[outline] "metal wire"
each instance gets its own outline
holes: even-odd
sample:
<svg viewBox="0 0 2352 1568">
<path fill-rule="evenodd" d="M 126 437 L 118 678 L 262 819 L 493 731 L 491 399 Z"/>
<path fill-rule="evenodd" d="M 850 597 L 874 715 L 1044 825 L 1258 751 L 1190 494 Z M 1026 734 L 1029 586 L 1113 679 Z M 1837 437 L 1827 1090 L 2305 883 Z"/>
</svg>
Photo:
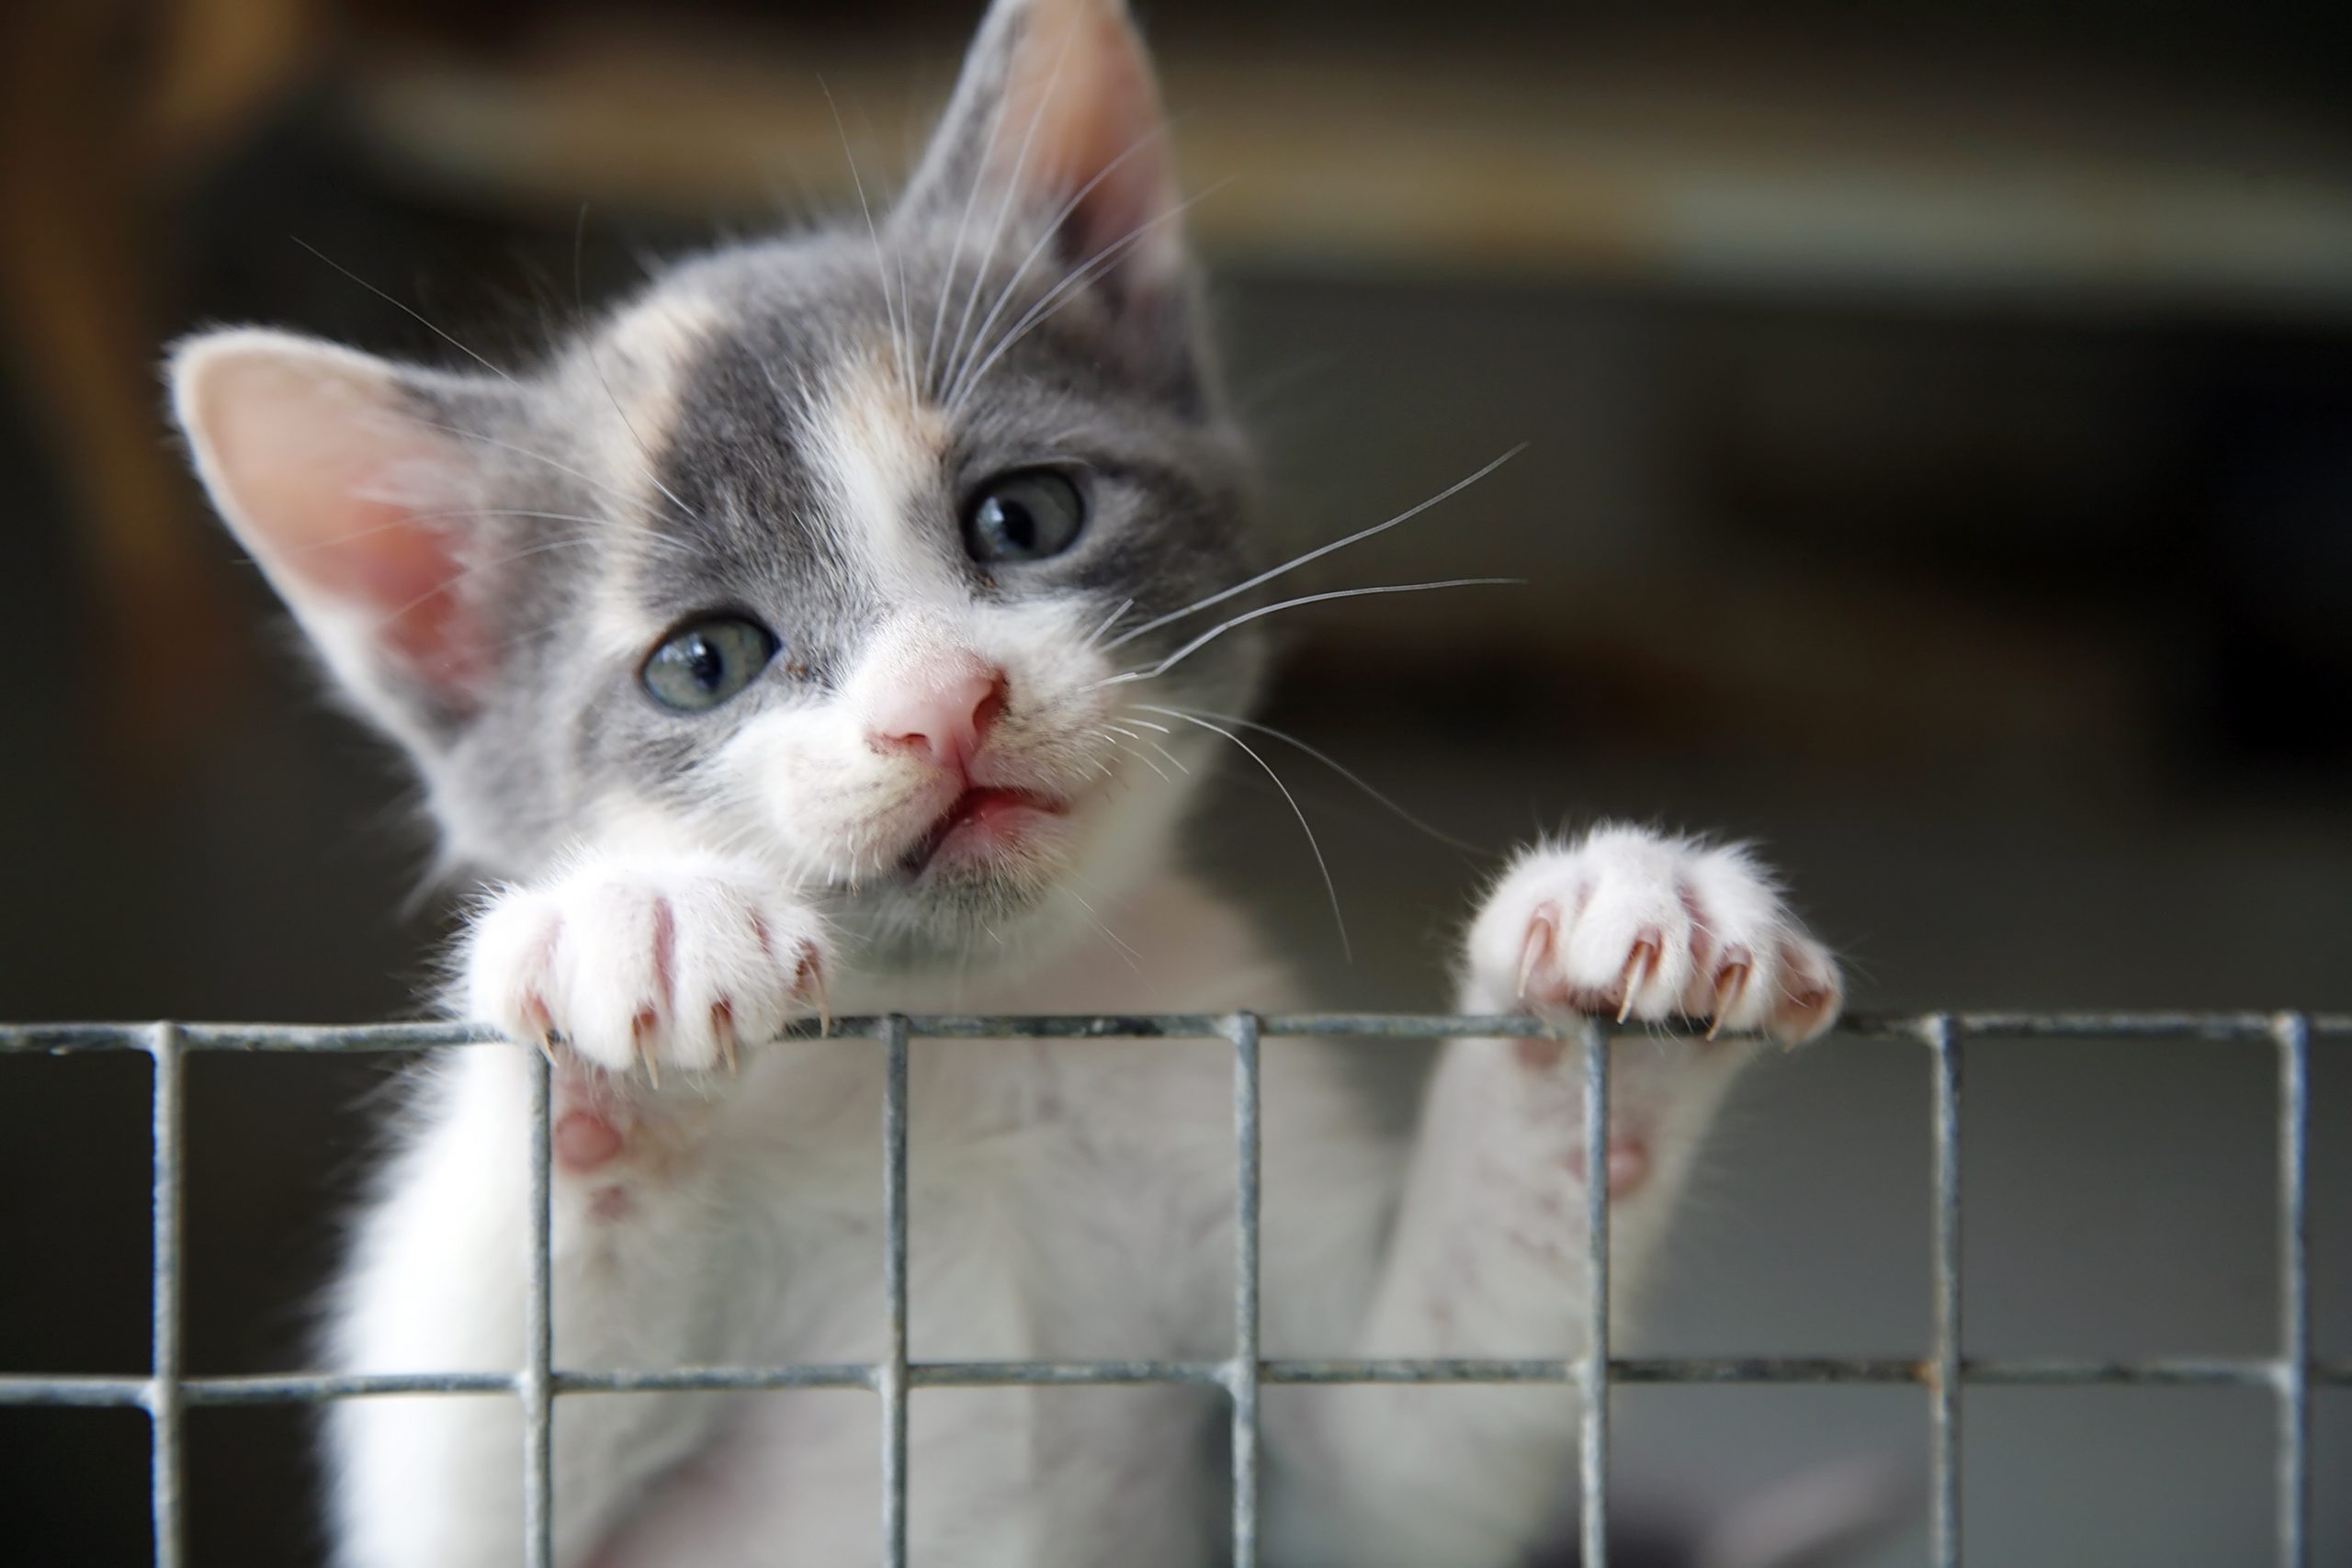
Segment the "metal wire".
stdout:
<svg viewBox="0 0 2352 1568">
<path fill-rule="evenodd" d="M 553 1568 L 554 1470 L 552 1448 L 553 1360 L 551 1203 L 551 1062 L 543 1051 L 531 1055 L 528 1116 L 525 1315 L 526 1364 L 515 1382 L 525 1417 L 524 1449 L 521 1461 L 524 1487 L 524 1558 L 526 1568 Z"/>
<path fill-rule="evenodd" d="M 1580 1528 L 1583 1568 L 1605 1568 L 1607 1554 L 1607 1490 L 1609 1432 L 1610 1279 L 1609 1188 L 1609 1036 L 1598 1021 L 1587 1021 L 1580 1028 L 1584 1076 L 1583 1122 L 1587 1209 L 1587 1274 L 1584 1307 L 1586 1352 L 1578 1371 L 1582 1397 L 1580 1458 Z"/>
<path fill-rule="evenodd" d="M 150 1414 L 154 1562 L 163 1568 L 186 1562 L 183 1414 L 187 1407 L 311 1403 L 390 1395 L 514 1393 L 524 1412 L 524 1559 L 534 1568 L 554 1560 L 553 1402 L 564 1393 L 867 1388 L 883 1401 L 881 1561 L 890 1568 L 907 1564 L 908 1404 L 918 1388 L 1161 1384 L 1223 1387 L 1231 1398 L 1232 1562 L 1241 1568 L 1258 1562 L 1259 1393 L 1265 1384 L 1404 1383 L 1575 1384 L 1582 1392 L 1581 1524 L 1586 1568 L 1606 1568 L 1610 1389 L 1630 1383 L 1917 1385 L 1928 1393 L 1934 1480 L 1931 1540 L 1940 1568 L 1962 1563 L 1962 1393 L 1966 1385 L 2269 1387 L 2278 1402 L 2276 1561 L 2285 1568 L 2310 1568 L 2312 1389 L 2352 1386 L 2352 1360 L 2313 1358 L 2308 1269 L 2309 1079 L 2312 1043 L 2352 1041 L 2352 1014 L 1986 1012 L 1851 1016 L 1838 1029 L 1846 1036 L 1928 1045 L 1932 1076 L 1934 1338 L 1925 1358 L 1617 1358 L 1609 1345 L 1608 1025 L 1582 1023 L 1587 1232 L 1584 1350 L 1573 1359 L 1265 1359 L 1260 1345 L 1261 1041 L 1292 1037 L 1447 1038 L 1546 1036 L 1552 1026 L 1535 1017 L 1368 1014 L 878 1017 L 834 1021 L 832 1035 L 882 1044 L 886 1347 L 880 1362 L 609 1370 L 556 1367 L 552 1322 L 548 1063 L 536 1054 L 530 1077 L 524 1366 L 515 1371 L 187 1377 L 181 1365 L 184 1068 L 189 1051 L 378 1052 L 491 1043 L 487 1031 L 450 1024 L 314 1027 L 272 1024 L 0 1023 L 0 1055 L 140 1050 L 153 1061 L 152 1363 L 145 1376 L 0 1374 L 0 1404 L 142 1408 Z M 908 1056 L 911 1038 L 1200 1039 L 1221 1036 L 1233 1043 L 1237 1188 L 1234 1355 L 1227 1360 L 920 1361 L 908 1357 Z M 1982 1037 L 2267 1042 L 2278 1057 L 2279 1348 L 2272 1358 L 1978 1359 L 1962 1342 L 1962 1046 Z"/>
<path fill-rule="evenodd" d="M 1931 1050 L 1934 1073 L 1933 1111 L 1934 1257 L 1934 1352 L 1931 1396 L 1933 1495 L 1931 1523 L 1932 1558 L 1938 1568 L 1959 1568 L 1962 1560 L 1961 1333 L 1962 1301 L 1960 1103 L 1962 1085 L 1962 1051 L 1948 1016 L 1929 1019 L 1923 1032 Z"/>
</svg>

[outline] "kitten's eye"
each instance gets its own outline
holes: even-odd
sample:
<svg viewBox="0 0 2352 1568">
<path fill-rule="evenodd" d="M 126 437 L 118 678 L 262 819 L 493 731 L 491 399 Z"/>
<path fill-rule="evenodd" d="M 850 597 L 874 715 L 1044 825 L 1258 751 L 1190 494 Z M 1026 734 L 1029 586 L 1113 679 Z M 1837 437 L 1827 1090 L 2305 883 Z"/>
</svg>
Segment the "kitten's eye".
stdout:
<svg viewBox="0 0 2352 1568">
<path fill-rule="evenodd" d="M 700 712 L 715 707 L 741 691 L 770 661 L 779 647 L 776 637 L 763 626 L 739 616 L 716 616 L 681 628 L 653 651 L 639 673 L 643 687 L 662 705 L 684 712 Z"/>
<path fill-rule="evenodd" d="M 965 525 L 967 551 L 975 560 L 986 563 L 1022 563 L 1050 558 L 1070 547 L 1085 523 L 1085 504 L 1078 488 L 1065 476 L 1048 469 L 1032 469 L 1001 476 L 983 485 L 967 506 Z"/>
</svg>

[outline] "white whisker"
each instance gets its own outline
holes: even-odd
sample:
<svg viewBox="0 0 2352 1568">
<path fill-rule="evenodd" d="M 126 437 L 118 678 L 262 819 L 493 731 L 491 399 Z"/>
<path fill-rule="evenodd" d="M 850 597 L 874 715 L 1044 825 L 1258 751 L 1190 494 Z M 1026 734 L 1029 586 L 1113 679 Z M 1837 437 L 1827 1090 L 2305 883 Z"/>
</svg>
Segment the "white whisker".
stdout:
<svg viewBox="0 0 2352 1568">
<path fill-rule="evenodd" d="M 974 347 L 987 340 L 988 334 L 1032 265 L 1057 236 L 1062 225 L 1090 194 L 1138 151 L 1165 132 L 1156 125 L 1134 141 L 1076 190 L 1058 209 L 1001 289 L 973 335 Z M 952 406 L 957 388 L 951 384 L 949 400 Z"/>
<path fill-rule="evenodd" d="M 1218 719 L 1283 740 L 1331 769 L 1405 822 L 1430 838 L 1468 853 L 1480 854 L 1485 852 L 1427 823 L 1327 753 L 1293 734 L 1248 717 L 1203 710 L 1189 710 L 1191 716 Z M 1170 713 L 1186 712 L 1145 704 L 1153 712 Z"/>
<path fill-rule="evenodd" d="M 1127 631 L 1108 645 L 1114 649 L 1167 625 L 1260 586 L 1317 559 L 1400 525 L 1483 479 L 1526 449 L 1527 443 L 1520 443 L 1473 473 L 1387 520 L 1306 552 L 1283 564 Z"/>
<path fill-rule="evenodd" d="M 951 351 L 946 383 L 955 384 L 967 362 L 966 338 L 987 273 L 987 261 L 999 252 L 1007 224 L 1023 186 L 1035 141 L 1046 110 L 1056 93 L 1074 35 L 1074 31 L 1063 43 L 1030 118 L 985 252 L 977 265 Z"/>
<path fill-rule="evenodd" d="M 837 131 L 874 249 L 876 278 L 883 297 L 895 356 L 911 405 L 915 393 L 910 347 L 906 334 L 901 332 L 897 303 L 893 299 L 884 249 L 837 104 L 828 85 L 820 75 L 818 81 L 836 125 Z"/>
<path fill-rule="evenodd" d="M 1131 596 L 1120 604 L 1081 643 L 1081 649 L 1091 649 L 1098 639 L 1103 635 L 1134 606 L 1136 601 Z"/>
<path fill-rule="evenodd" d="M 1072 888 L 1063 886 L 1060 889 L 1084 910 L 1096 929 L 1114 944 L 1115 949 L 1124 956 L 1138 976 L 1142 977 L 1141 954 L 1107 925 L 1091 903 Z"/>
<path fill-rule="evenodd" d="M 336 261 L 298 236 L 289 236 L 298 245 L 347 278 L 403 312 L 480 365 L 513 385 L 517 379 L 507 370 L 494 363 L 430 320 L 418 310 Z"/>
<path fill-rule="evenodd" d="M 950 390 L 947 405 L 951 412 L 960 406 L 991 369 L 1030 330 L 1060 309 L 1074 293 L 1104 273 L 1152 231 L 1176 220 L 1192 208 L 1214 195 L 1231 181 L 1228 176 L 1140 224 L 1121 238 L 1106 245 L 1039 299 L 1003 337 Z"/>
<path fill-rule="evenodd" d="M 1290 790 L 1261 755 L 1236 734 L 1198 716 L 1173 709 L 1155 708 L 1159 712 L 1181 718 L 1227 739 L 1258 763 L 1288 803 L 1306 836 L 1329 897 L 1344 959 L 1351 964 L 1352 954 L 1335 885 L 1324 855 L 1301 807 Z"/>
<path fill-rule="evenodd" d="M 989 131 L 970 175 L 966 199 L 960 212 L 946 273 L 937 288 L 934 320 L 926 351 L 923 372 L 925 395 L 933 395 L 936 385 L 933 378 L 946 310 L 957 274 L 971 217 L 977 207 L 981 186 L 980 173 L 988 167 L 1004 125 L 1001 112 L 990 114 Z M 987 261 L 983 256 L 976 265 L 984 268 Z"/>
<path fill-rule="evenodd" d="M 654 455 L 623 409 L 605 375 L 594 334 L 583 337 L 584 352 L 616 414 L 641 456 L 639 465 L 647 479 L 689 519 L 696 516 L 695 511 L 663 482 L 656 470 Z M 582 254 L 588 205 L 582 202 L 576 220 L 573 265 L 575 293 L 575 310 L 585 317 L 584 294 L 582 279 Z"/>
<path fill-rule="evenodd" d="M 460 427 L 420 420 L 415 422 L 420 427 L 453 435 L 536 460 L 606 493 L 650 515 L 661 516 L 660 510 L 643 498 L 630 493 L 537 451 Z M 674 516 L 673 520 L 690 526 L 700 526 L 700 520 L 688 516 Z"/>
<path fill-rule="evenodd" d="M 1326 592 L 1279 602 L 1240 614 L 1203 633 L 1149 668 L 1126 671 L 1095 683 L 1100 686 L 1156 678 L 1205 645 L 1239 626 L 1280 611 L 1329 601 L 1385 594 L 1425 592 L 1456 587 L 1484 585 L 1522 585 L 1525 580 L 1510 578 L 1472 578 L 1405 584 L 1390 584 Z"/>
</svg>

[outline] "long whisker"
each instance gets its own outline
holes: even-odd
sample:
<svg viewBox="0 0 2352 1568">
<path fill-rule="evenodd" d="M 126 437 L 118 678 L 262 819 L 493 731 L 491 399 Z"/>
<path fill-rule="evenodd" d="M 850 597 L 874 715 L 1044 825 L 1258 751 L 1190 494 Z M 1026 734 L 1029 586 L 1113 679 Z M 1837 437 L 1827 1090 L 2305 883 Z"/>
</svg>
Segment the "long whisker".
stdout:
<svg viewBox="0 0 2352 1568">
<path fill-rule="evenodd" d="M 378 617 L 378 626 L 389 626 L 423 604 L 447 591 L 456 583 L 478 572 L 552 550 L 592 546 L 598 542 L 591 537 L 575 537 L 537 543 L 528 547 L 469 564 L 448 579 Z"/>
<path fill-rule="evenodd" d="M 897 302 L 893 299 L 882 243 L 837 104 L 828 84 L 820 75 L 819 84 L 831 113 L 874 249 L 877 281 L 882 292 L 895 354 L 899 360 L 902 384 L 906 387 L 910 402 L 915 395 L 908 335 L 901 331 Z"/>
<path fill-rule="evenodd" d="M 1287 609 L 1329 601 L 1375 595 L 1424 592 L 1476 585 L 1524 585 L 1523 578 L 1469 578 L 1414 583 L 1380 585 L 1319 592 L 1261 606 L 1230 618 L 1198 636 L 1151 667 L 1121 672 L 1095 683 L 1098 687 L 1158 677 L 1208 643 L 1246 623 Z"/>
<path fill-rule="evenodd" d="M 653 454 L 620 404 L 604 371 L 597 345 L 592 334 L 583 340 L 584 352 L 617 418 L 642 457 L 639 465 L 647 479 L 688 518 L 695 517 L 695 512 L 659 477 Z M 573 265 L 576 314 L 585 319 L 582 258 L 589 206 L 582 202 L 576 217 Z"/>
<path fill-rule="evenodd" d="M 1155 709 L 1220 735 L 1233 742 L 1264 771 L 1288 803 L 1306 836 L 1329 897 L 1344 960 L 1351 964 L 1352 953 L 1334 882 L 1327 862 L 1306 815 L 1295 797 L 1263 757 L 1235 733 L 1197 716 L 1171 709 Z"/>
<path fill-rule="evenodd" d="M 1134 606 L 1135 601 L 1131 596 L 1120 604 L 1084 640 L 1080 645 L 1082 649 L 1089 649 Z"/>
<path fill-rule="evenodd" d="M 1138 976 L 1142 976 L 1141 954 L 1123 939 L 1105 923 L 1091 903 L 1073 889 L 1065 885 L 1059 889 L 1083 908 L 1098 931 L 1108 939 L 1122 954 Z"/>
<path fill-rule="evenodd" d="M 1045 112 L 1056 93 L 1069 48 L 1076 36 L 1075 31 L 1065 39 L 1032 113 L 985 250 L 968 290 L 949 358 L 950 373 L 945 378 L 951 385 L 960 378 L 962 369 L 968 363 L 966 338 L 987 273 L 986 259 L 997 253 L 1026 176 L 1032 149 Z"/>
<path fill-rule="evenodd" d="M 1329 768 L 1409 826 L 1438 841 L 1471 854 L 1484 854 L 1480 847 L 1453 836 L 1421 819 L 1331 756 L 1291 733 L 1243 716 L 1204 710 L 1193 710 L 1193 716 L 1217 719 L 1283 740 Z M 1181 712 L 1153 705 L 1141 705 L 1153 713 Z"/>
<path fill-rule="evenodd" d="M 1107 741 L 1117 753 L 1131 757 L 1149 769 L 1165 782 L 1173 783 L 1172 779 L 1154 761 L 1131 746 L 1121 743 L 1111 732 L 1114 730 L 1138 742 L 1145 739 L 1133 731 L 1113 724 L 1108 728 L 1092 732 Z"/>
<path fill-rule="evenodd" d="M 979 174 L 988 167 L 1004 126 L 1001 112 L 989 116 L 989 129 L 969 180 L 967 196 L 960 213 L 945 276 L 938 287 L 933 322 L 924 361 L 923 384 L 927 393 L 934 385 L 933 378 L 947 307 L 960 267 L 960 260 L 970 220 L 977 207 L 982 183 Z M 975 265 L 985 268 L 985 256 Z"/>
<path fill-rule="evenodd" d="M 1231 177 L 1210 186 L 1186 200 L 1153 216 L 1102 249 L 1041 298 L 961 380 L 950 392 L 947 404 L 951 411 L 959 407 L 992 368 L 1029 332 L 1060 309 L 1081 288 L 1103 274 L 1152 231 L 1177 220 L 1193 207 L 1220 192 Z"/>
<path fill-rule="evenodd" d="M 1319 558 L 1400 525 L 1474 485 L 1527 449 L 1527 443 L 1520 443 L 1469 475 L 1387 520 L 1308 551 L 1249 579 L 1129 630 L 1107 645 L 1114 649 L 1185 616 L 1232 598 Z"/>
<path fill-rule="evenodd" d="M 300 237 L 288 235 L 295 243 L 350 280 L 406 314 L 482 367 L 511 383 L 516 378 L 509 372 L 476 351 L 426 317 L 420 311 L 329 256 Z"/>
<path fill-rule="evenodd" d="M 661 511 L 644 499 L 533 449 L 460 427 L 417 420 L 418 427 L 433 430 L 533 459 L 591 486 L 650 515 L 661 516 Z M 673 516 L 673 520 L 689 526 L 699 526 L 699 520 L 685 516 Z"/>
<path fill-rule="evenodd" d="M 390 520 L 298 546 L 283 553 L 290 557 L 299 557 L 418 524 L 474 518 L 514 517 L 571 522 L 594 526 L 606 520 L 588 515 L 532 511 L 465 509 L 423 513 L 402 513 Z"/>
<path fill-rule="evenodd" d="M 1041 233 L 1001 290 L 972 337 L 975 345 L 986 341 L 989 331 L 1036 260 L 1057 238 L 1062 226 L 1081 203 L 1127 160 L 1151 141 L 1166 134 L 1157 125 L 1129 143 L 1068 197 L 1045 226 Z M 955 385 L 950 386 L 950 401 L 954 400 Z"/>
</svg>

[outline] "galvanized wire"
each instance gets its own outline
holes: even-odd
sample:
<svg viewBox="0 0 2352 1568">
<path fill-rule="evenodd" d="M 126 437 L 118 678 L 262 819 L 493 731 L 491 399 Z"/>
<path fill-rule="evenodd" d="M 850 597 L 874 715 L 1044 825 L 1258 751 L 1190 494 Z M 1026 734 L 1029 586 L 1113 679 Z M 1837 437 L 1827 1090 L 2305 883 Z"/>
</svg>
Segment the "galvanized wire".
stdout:
<svg viewBox="0 0 2352 1568">
<path fill-rule="evenodd" d="M 2312 1348 L 2308 1255 L 2309 1080 L 2312 1044 L 2352 1040 L 2348 1014 L 1984 1012 L 1849 1016 L 1840 1034 L 1928 1046 L 1932 1076 L 1934 1339 L 1925 1357 L 1621 1358 L 1609 1343 L 1608 1025 L 1582 1021 L 1587 1238 L 1583 1350 L 1574 1358 L 1266 1359 L 1260 1345 L 1261 1041 L 1270 1038 L 1426 1039 L 1554 1035 L 1554 1023 L 1535 1017 L 1368 1014 L 876 1017 L 833 1021 L 833 1037 L 882 1044 L 886 1353 L 879 1362 L 595 1370 L 555 1365 L 550 1208 L 550 1066 L 535 1053 L 530 1072 L 524 1364 L 517 1371 L 188 1377 L 180 1362 L 185 1061 L 188 1052 L 393 1052 L 493 1042 L 488 1031 L 446 1023 L 322 1027 L 273 1024 L 0 1023 L 0 1055 L 140 1050 L 153 1061 L 152 1360 L 145 1376 L 0 1374 L 0 1404 L 141 1408 L 150 1414 L 154 1562 L 164 1568 L 186 1562 L 183 1414 L 187 1407 L 290 1404 L 399 1395 L 513 1393 L 523 1409 L 524 1561 L 535 1568 L 552 1562 L 556 1509 L 552 1404 L 568 1393 L 840 1388 L 869 1389 L 883 1402 L 881 1562 L 904 1568 L 908 1558 L 908 1407 L 917 1388 L 1162 1384 L 1223 1388 L 1231 1399 L 1232 1562 L 1253 1568 L 1258 1558 L 1259 1396 L 1262 1385 L 1372 1383 L 1575 1385 L 1581 1391 L 1581 1530 L 1587 1568 L 1606 1568 L 1610 1388 L 1622 1383 L 1918 1385 L 1928 1394 L 1933 1479 L 1931 1543 L 1939 1568 L 1962 1563 L 1962 1393 L 1966 1385 L 2268 1387 L 2278 1400 L 2276 1560 L 2286 1568 L 2310 1568 L 2312 1389 L 2352 1386 L 2352 1360 L 2315 1359 Z M 908 1355 L 908 1063 L 910 1039 L 1192 1039 L 1222 1037 L 1233 1043 L 1237 1190 L 1234 1355 L 1226 1360 L 920 1361 Z M 2267 1042 L 2278 1056 L 2279 1351 L 2270 1358 L 1970 1358 L 1962 1340 L 1962 1070 L 1964 1042 L 1983 1038 Z"/>
</svg>

